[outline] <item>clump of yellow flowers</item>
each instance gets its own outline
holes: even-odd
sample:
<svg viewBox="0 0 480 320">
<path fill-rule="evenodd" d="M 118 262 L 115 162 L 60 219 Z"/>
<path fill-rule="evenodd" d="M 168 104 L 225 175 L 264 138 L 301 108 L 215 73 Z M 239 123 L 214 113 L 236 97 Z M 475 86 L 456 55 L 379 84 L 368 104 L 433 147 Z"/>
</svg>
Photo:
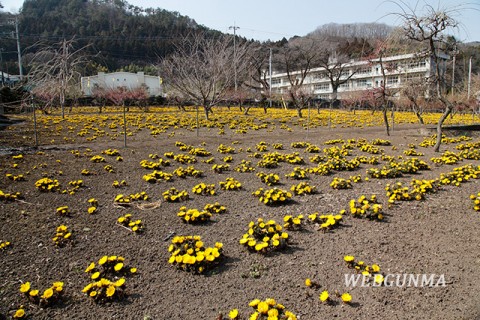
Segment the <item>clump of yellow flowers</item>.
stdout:
<svg viewBox="0 0 480 320">
<path fill-rule="evenodd" d="M 246 161 L 248 160 L 243 159 L 239 165 L 235 168 L 235 171 L 244 173 L 247 172 L 251 172 L 255 171 L 255 167 L 250 166 L 252 165 L 251 161 Z"/>
<path fill-rule="evenodd" d="M 378 264 L 367 265 L 363 260 L 356 261 L 354 256 L 350 255 L 344 256 L 344 260 L 349 268 L 354 269 L 357 273 L 361 273 L 367 280 L 375 283 L 378 285 L 382 285 L 384 282 L 384 275 L 380 271 L 382 270 Z"/>
<path fill-rule="evenodd" d="M 290 191 L 291 191 L 296 195 L 304 195 L 313 194 L 316 192 L 316 188 L 315 186 L 311 186 L 306 182 L 301 182 L 299 183 L 291 186 Z"/>
<path fill-rule="evenodd" d="M 6 241 L 0 240 L 0 250 L 4 250 L 9 246 L 12 244 L 8 241 Z"/>
<path fill-rule="evenodd" d="M 201 211 L 197 209 L 187 209 L 187 207 L 183 206 L 182 206 L 177 214 L 177 216 L 181 217 L 183 222 L 188 223 L 192 223 L 192 224 L 205 222 L 211 220 L 209 219 L 213 216 L 212 215 L 211 213 L 206 211 L 207 210 Z"/>
<path fill-rule="evenodd" d="M 93 281 L 83 288 L 82 292 L 86 294 L 96 302 L 103 302 L 111 300 L 115 298 L 122 298 L 125 294 L 125 276 L 137 273 L 137 269 L 126 267 L 124 263 L 125 261 L 124 257 L 112 255 L 114 256 L 104 256 L 98 260 L 98 266 L 92 261 L 86 269 L 84 273 L 88 273 Z"/>
<path fill-rule="evenodd" d="M 189 195 L 187 191 L 186 190 L 178 191 L 174 186 L 166 191 L 162 193 L 162 194 L 164 198 L 167 202 L 176 202 L 185 201 L 189 199 Z"/>
<path fill-rule="evenodd" d="M 143 231 L 143 226 L 142 221 L 138 219 L 136 220 L 133 219 L 132 214 L 125 214 L 125 215 L 118 218 L 117 220 L 120 224 L 129 229 L 133 232 L 135 233 L 139 233 Z"/>
<path fill-rule="evenodd" d="M 230 170 L 230 165 L 228 164 L 214 164 L 212 167 L 212 171 L 214 171 L 216 173 L 222 173 Z"/>
<path fill-rule="evenodd" d="M 72 233 L 68 228 L 68 227 L 64 225 L 61 225 L 57 227 L 55 236 L 52 239 L 55 245 L 59 247 L 63 247 L 64 246 L 70 242 L 72 238 Z"/>
<path fill-rule="evenodd" d="M 62 216 L 66 216 L 70 214 L 70 211 L 68 206 L 61 206 L 56 209 L 57 214 L 61 215 Z"/>
<path fill-rule="evenodd" d="M 173 174 L 164 172 L 160 170 L 155 170 L 151 173 L 145 175 L 141 178 L 147 182 L 151 183 L 155 183 L 159 181 L 171 181 L 173 176 Z"/>
<path fill-rule="evenodd" d="M 383 220 L 383 216 L 382 205 L 377 201 L 376 195 L 372 195 L 369 200 L 366 196 L 362 195 L 356 200 L 352 199 L 349 204 L 351 214 L 355 217 L 360 218 L 364 217 L 371 220 Z"/>
<path fill-rule="evenodd" d="M 125 180 L 120 180 L 122 181 L 115 180 L 112 184 L 113 187 L 116 188 L 120 188 L 126 186 L 127 184 Z"/>
<path fill-rule="evenodd" d="M 185 178 L 185 177 L 189 176 L 197 178 L 202 176 L 203 172 L 194 168 L 193 166 L 189 166 L 185 168 L 181 167 L 176 168 L 173 173 L 174 174 L 181 178 Z"/>
<path fill-rule="evenodd" d="M 261 181 L 269 186 L 271 186 L 279 183 L 279 179 L 280 179 L 278 174 L 274 174 L 274 173 L 267 174 L 263 172 L 260 172 L 256 174 L 261 180 Z"/>
<path fill-rule="evenodd" d="M 480 211 L 480 193 L 470 195 L 470 198 L 473 202 L 473 209 L 476 211 Z"/>
<path fill-rule="evenodd" d="M 295 314 L 287 310 L 284 305 L 278 303 L 272 298 L 268 298 L 264 300 L 256 299 L 252 300 L 248 305 L 255 310 L 249 315 L 248 319 L 252 320 L 271 320 L 275 319 L 282 320 L 296 320 L 297 318 Z M 229 318 L 237 320 L 243 319 L 247 319 L 242 317 L 239 313 L 238 309 L 232 309 L 229 313 Z"/>
<path fill-rule="evenodd" d="M 62 282 L 54 282 L 51 287 L 43 291 L 43 294 L 40 294 L 40 291 L 32 288 L 30 282 L 26 282 L 21 285 L 19 291 L 23 294 L 32 302 L 41 306 L 42 307 L 46 307 L 60 300 L 62 296 L 64 283 Z"/>
<path fill-rule="evenodd" d="M 169 264 L 173 265 L 182 270 L 195 273 L 202 273 L 212 268 L 217 265 L 223 256 L 223 243 L 216 242 L 214 247 L 205 247 L 201 237 L 196 235 L 194 236 L 176 236 L 173 238 L 168 250 L 171 254 L 169 261 L 168 259 Z"/>
<path fill-rule="evenodd" d="M 143 191 L 138 193 L 127 195 L 119 194 L 115 197 L 114 202 L 115 203 L 121 205 L 128 206 L 132 202 L 142 200 L 147 201 L 149 198 L 145 191 Z"/>
<path fill-rule="evenodd" d="M 284 216 L 283 220 L 284 222 L 284 228 L 290 230 L 298 230 L 302 228 L 302 224 L 304 216 L 304 215 L 301 214 L 297 216 L 288 215 Z"/>
<path fill-rule="evenodd" d="M 219 203 L 217 202 L 213 203 L 209 203 L 205 205 L 204 210 L 212 214 L 220 214 L 225 213 L 227 212 L 227 208 Z"/>
<path fill-rule="evenodd" d="M 206 184 L 202 182 L 202 183 L 196 185 L 192 188 L 192 192 L 196 194 L 203 195 L 215 195 L 215 184 Z"/>
<path fill-rule="evenodd" d="M 260 202 L 261 202 L 267 205 L 273 205 L 282 204 L 288 201 L 292 196 L 292 194 L 288 191 L 276 188 L 265 190 L 261 187 L 251 194 L 259 198 Z"/>
<path fill-rule="evenodd" d="M 342 221 L 343 217 L 342 214 L 343 214 L 345 210 L 341 210 L 340 214 L 335 215 L 329 214 L 320 214 L 317 212 L 313 213 L 308 216 L 310 222 L 318 224 L 319 228 L 319 230 L 326 231 L 324 232 L 329 231 L 340 226 L 341 226 Z"/>
<path fill-rule="evenodd" d="M 219 182 L 221 189 L 226 190 L 239 190 L 242 188 L 242 184 L 237 180 L 231 177 L 225 179 L 227 180 Z"/>
<path fill-rule="evenodd" d="M 45 177 L 45 178 L 40 179 L 35 182 L 35 187 L 39 190 L 43 192 L 53 191 L 57 191 L 60 187 L 60 184 L 58 180 Z"/>
<path fill-rule="evenodd" d="M 257 218 L 257 222 L 250 221 L 247 233 L 245 233 L 239 242 L 253 252 L 266 253 L 273 250 L 280 250 L 284 248 L 288 245 L 288 240 L 289 236 L 287 232 L 283 232 L 283 227 L 272 220 L 265 221 L 261 218 Z"/>
<path fill-rule="evenodd" d="M 13 201 L 17 199 L 21 198 L 21 194 L 20 192 L 10 193 L 4 193 L 1 189 L 0 191 L 0 201 Z"/>
<path fill-rule="evenodd" d="M 334 177 L 330 185 L 333 189 L 348 189 L 352 188 L 352 184 L 350 180 L 345 179 L 338 177 Z"/>
<path fill-rule="evenodd" d="M 295 167 L 293 171 L 286 175 L 287 178 L 299 180 L 308 178 L 308 170 L 299 167 Z"/>
<path fill-rule="evenodd" d="M 99 155 L 95 155 L 90 158 L 90 161 L 96 163 L 106 162 L 105 158 L 103 158 L 103 157 Z"/>
</svg>

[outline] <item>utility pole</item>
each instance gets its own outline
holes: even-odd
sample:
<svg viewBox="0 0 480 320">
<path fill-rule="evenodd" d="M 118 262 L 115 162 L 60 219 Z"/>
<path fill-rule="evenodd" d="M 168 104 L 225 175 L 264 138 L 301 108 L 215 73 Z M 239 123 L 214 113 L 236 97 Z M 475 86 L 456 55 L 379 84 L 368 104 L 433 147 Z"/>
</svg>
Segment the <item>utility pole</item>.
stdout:
<svg viewBox="0 0 480 320">
<path fill-rule="evenodd" d="M 470 57 L 469 62 L 469 66 L 468 81 L 467 98 L 468 99 L 470 98 L 471 82 L 472 63 L 472 57 Z"/>
<path fill-rule="evenodd" d="M 452 74 L 452 78 L 451 91 L 453 97 L 455 85 L 455 74 L 456 60 L 456 56 L 458 52 L 457 49 L 456 44 L 453 53 L 453 57 Z"/>
<path fill-rule="evenodd" d="M 237 91 L 237 73 L 236 62 L 237 64 L 236 57 L 236 30 L 240 28 L 241 27 L 236 26 L 234 21 L 234 25 L 229 27 L 229 29 L 233 29 L 234 31 L 234 68 L 234 78 L 235 90 L 235 94 Z"/>
<path fill-rule="evenodd" d="M 15 28 L 17 47 L 18 59 L 18 63 L 20 80 L 23 80 L 23 71 L 22 64 L 21 51 L 19 34 L 18 21 L 18 17 L 16 17 L 15 20 Z"/>
<path fill-rule="evenodd" d="M 272 48 L 270 48 L 269 51 L 270 51 L 269 58 L 269 106 L 271 109 L 272 105 Z"/>
</svg>

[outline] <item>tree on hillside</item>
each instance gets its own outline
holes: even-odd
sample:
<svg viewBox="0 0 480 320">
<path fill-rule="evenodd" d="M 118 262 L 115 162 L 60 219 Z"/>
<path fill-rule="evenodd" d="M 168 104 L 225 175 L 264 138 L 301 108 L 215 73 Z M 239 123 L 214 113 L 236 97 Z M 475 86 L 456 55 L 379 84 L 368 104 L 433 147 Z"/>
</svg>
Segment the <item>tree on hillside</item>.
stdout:
<svg viewBox="0 0 480 320">
<path fill-rule="evenodd" d="M 159 68 L 162 76 L 165 80 L 164 84 L 170 90 L 169 94 L 177 95 L 186 100 L 192 101 L 198 107 L 203 107 L 207 120 L 212 112 L 212 107 L 216 105 L 227 98 L 226 94 L 230 88 L 234 87 L 234 81 L 235 67 L 238 75 L 244 74 L 248 64 L 246 57 L 247 48 L 247 44 L 243 42 L 237 43 L 234 49 L 230 37 L 210 38 L 205 38 L 205 34 L 200 33 L 184 38 L 182 42 L 178 44 L 176 52 L 162 61 Z"/>
<path fill-rule="evenodd" d="M 63 118 L 65 115 L 65 102 L 67 97 L 75 98 L 80 96 L 80 80 L 82 67 L 87 63 L 88 59 L 84 53 L 85 47 L 78 49 L 74 48 L 75 40 L 63 40 L 63 41 L 51 46 L 41 44 L 37 45 L 37 51 L 29 63 L 30 71 L 28 75 L 29 83 L 32 88 L 32 93 L 39 99 L 44 101 L 46 108 L 60 106 Z"/>
<path fill-rule="evenodd" d="M 421 11 L 410 7 L 403 2 L 395 2 L 400 9 L 400 12 L 392 14 L 399 16 L 403 23 L 402 27 L 405 37 L 420 44 L 425 44 L 431 59 L 433 66 L 433 71 L 428 80 L 432 87 L 434 94 L 432 98 L 438 99 L 443 105 L 444 111 L 437 124 L 437 139 L 434 148 L 434 152 L 439 152 L 442 138 L 442 126 L 445 120 L 448 116 L 453 111 L 455 106 L 453 102 L 449 100 L 446 94 L 446 90 L 445 79 L 440 56 L 446 48 L 443 44 L 445 43 L 445 32 L 458 27 L 459 23 L 453 16 L 456 11 L 443 8 L 435 8 L 429 4 L 425 4 Z"/>
</svg>

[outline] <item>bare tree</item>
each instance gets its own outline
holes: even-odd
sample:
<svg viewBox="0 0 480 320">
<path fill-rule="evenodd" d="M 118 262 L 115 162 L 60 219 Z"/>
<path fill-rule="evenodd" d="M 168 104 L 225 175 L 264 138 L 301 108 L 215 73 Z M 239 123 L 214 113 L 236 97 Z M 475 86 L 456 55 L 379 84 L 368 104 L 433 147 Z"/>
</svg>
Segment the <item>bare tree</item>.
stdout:
<svg viewBox="0 0 480 320">
<path fill-rule="evenodd" d="M 264 46 L 251 47 L 249 51 L 249 56 L 250 66 L 248 70 L 248 77 L 244 83 L 245 86 L 255 92 L 259 93 L 260 97 L 260 103 L 263 108 L 265 113 L 267 113 L 268 103 L 267 99 L 271 99 L 270 94 L 269 64 L 270 56 L 270 50 L 266 50 Z"/>
<path fill-rule="evenodd" d="M 453 16 L 458 9 L 435 8 L 429 4 L 425 4 L 421 10 L 409 6 L 403 1 L 393 2 L 399 7 L 400 12 L 392 14 L 399 16 L 403 23 L 402 27 L 405 36 L 409 39 L 418 43 L 425 44 L 430 55 L 433 66 L 433 71 L 428 80 L 432 86 L 436 97 L 443 104 L 444 110 L 437 124 L 437 139 L 434 148 L 434 152 L 439 152 L 442 138 L 442 126 L 445 120 L 454 109 L 454 104 L 447 98 L 444 80 L 444 72 L 441 61 L 441 49 L 445 49 L 443 45 L 445 38 L 445 32 L 458 27 L 459 23 Z"/>
<path fill-rule="evenodd" d="M 203 106 L 206 118 L 208 119 L 213 107 L 225 99 L 225 96 L 228 89 L 234 87 L 234 81 L 235 67 L 238 74 L 242 74 L 248 64 L 245 58 L 247 46 L 244 42 L 237 43 L 234 48 L 230 37 L 212 38 L 207 38 L 205 34 L 200 33 L 185 37 L 181 43 L 176 46 L 176 52 L 162 61 L 160 69 L 165 80 L 165 85 L 178 95 L 187 100 L 191 100 L 197 107 Z"/>
<path fill-rule="evenodd" d="M 282 58 L 286 72 L 288 81 L 290 85 L 288 89 L 288 95 L 294 107 L 297 111 L 299 117 L 302 117 L 302 110 L 306 108 L 313 97 L 313 91 L 310 85 L 306 86 L 305 81 L 312 68 L 318 65 L 319 50 L 315 41 L 308 39 L 298 39 L 295 41 L 290 41 L 282 51 Z"/>
<path fill-rule="evenodd" d="M 62 118 L 65 118 L 65 101 L 67 97 L 78 97 L 80 93 L 80 88 L 79 83 L 81 75 L 80 71 L 82 66 L 88 62 L 85 52 L 86 46 L 79 49 L 74 49 L 75 39 L 65 40 L 53 45 L 36 44 L 38 48 L 30 63 L 31 65 L 31 70 L 28 75 L 29 81 L 32 87 L 32 93 L 38 98 L 44 101 L 46 108 L 52 107 L 58 103 L 61 108 Z"/>
</svg>

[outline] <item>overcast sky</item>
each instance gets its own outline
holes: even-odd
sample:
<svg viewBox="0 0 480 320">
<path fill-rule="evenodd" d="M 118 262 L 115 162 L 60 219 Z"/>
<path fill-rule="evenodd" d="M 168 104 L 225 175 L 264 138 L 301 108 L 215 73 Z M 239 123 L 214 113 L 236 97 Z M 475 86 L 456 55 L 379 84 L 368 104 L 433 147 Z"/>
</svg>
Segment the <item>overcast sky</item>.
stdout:
<svg viewBox="0 0 480 320">
<path fill-rule="evenodd" d="M 226 33 L 233 33 L 233 26 L 240 27 L 235 31 L 244 38 L 264 41 L 269 39 L 273 41 L 291 37 L 295 35 L 303 36 L 312 31 L 321 25 L 333 22 L 337 23 L 376 22 L 397 25 L 401 22 L 394 16 L 387 14 L 400 11 L 393 1 L 368 0 L 245 0 L 126 0 L 131 4 L 145 8 L 150 7 L 176 11 L 193 19 L 199 24 Z M 437 8 L 459 9 L 454 18 L 461 22 L 461 27 L 452 34 L 463 42 L 480 41 L 480 0 L 401 0 L 413 7 L 418 3 L 418 7 L 422 7 L 422 4 L 427 3 Z M 4 11 L 18 12 L 23 0 L 0 0 L 4 7 Z"/>
</svg>

